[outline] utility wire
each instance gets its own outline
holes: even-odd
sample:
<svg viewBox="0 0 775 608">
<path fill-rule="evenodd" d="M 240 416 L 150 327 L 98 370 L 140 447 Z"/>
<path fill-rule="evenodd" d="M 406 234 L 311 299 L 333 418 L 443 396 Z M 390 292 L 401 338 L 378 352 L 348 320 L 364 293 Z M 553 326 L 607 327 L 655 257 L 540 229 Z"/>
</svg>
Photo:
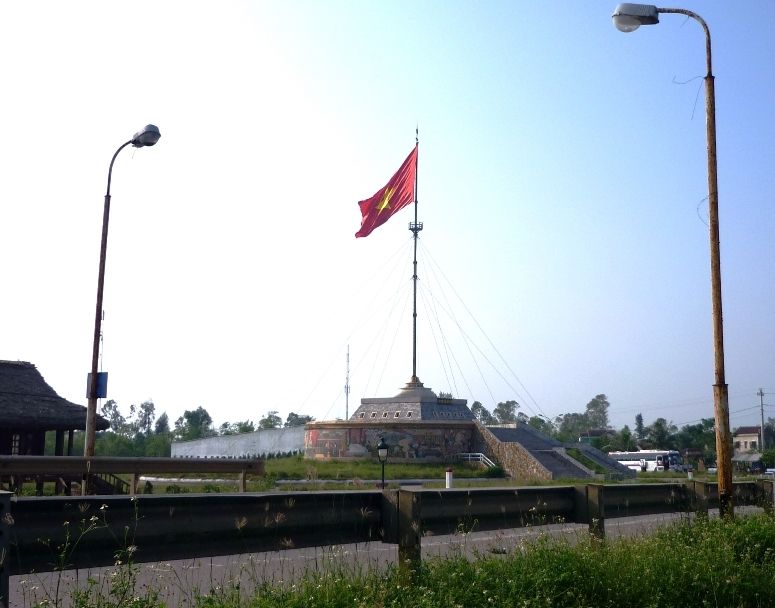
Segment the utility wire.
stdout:
<svg viewBox="0 0 775 608">
<path fill-rule="evenodd" d="M 426 254 L 431 262 L 437 267 L 440 273 L 447 283 L 456 297 L 484 337 L 505 366 L 533 403 L 538 411 L 544 416 L 543 410 L 521 380 L 510 366 L 471 312 L 443 271 L 430 253 L 427 248 L 423 246 L 423 250 Z"/>
</svg>

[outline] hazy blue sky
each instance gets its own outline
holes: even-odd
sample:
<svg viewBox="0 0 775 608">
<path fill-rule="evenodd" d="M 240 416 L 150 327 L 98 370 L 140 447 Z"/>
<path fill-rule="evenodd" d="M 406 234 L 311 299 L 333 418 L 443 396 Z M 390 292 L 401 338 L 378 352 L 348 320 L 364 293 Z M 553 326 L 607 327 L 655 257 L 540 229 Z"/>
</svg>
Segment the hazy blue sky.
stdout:
<svg viewBox="0 0 775 608">
<path fill-rule="evenodd" d="M 123 150 L 114 167 L 104 309 L 104 369 L 110 373 L 109 395 L 124 408 L 149 398 L 174 421 L 184 410 L 204 406 L 217 422 L 257 419 L 270 410 L 310 414 L 321 420 L 344 416 L 345 351 L 351 346 L 351 413 L 362 396 L 392 396 L 410 377 L 411 208 L 404 210 L 364 240 L 353 237 L 361 222 L 357 202 L 381 188 L 411 150 L 418 124 L 421 240 L 418 374 L 426 386 L 493 407 L 500 400 L 517 399 L 527 414 L 581 411 L 593 395 L 607 393 L 615 426 L 662 416 L 679 425 L 714 416 L 704 99 L 705 47 L 699 24 L 666 14 L 661 24 L 622 35 L 610 23 L 615 1 L 560 2 L 357 1 L 187 2 L 15 2 L 0 6 L 4 125 L 0 161 L 0 254 L 4 292 L 0 308 L 0 359 L 33 361 L 60 395 L 82 404 L 90 361 L 102 206 L 110 157 L 145 123 L 158 124 L 163 136 L 156 148 Z M 712 32 L 717 95 L 720 220 L 727 372 L 732 426 L 758 422 L 758 387 L 775 392 L 775 285 L 771 266 L 775 255 L 773 76 L 775 3 L 760 1 L 687 3 L 707 20 Z"/>
</svg>

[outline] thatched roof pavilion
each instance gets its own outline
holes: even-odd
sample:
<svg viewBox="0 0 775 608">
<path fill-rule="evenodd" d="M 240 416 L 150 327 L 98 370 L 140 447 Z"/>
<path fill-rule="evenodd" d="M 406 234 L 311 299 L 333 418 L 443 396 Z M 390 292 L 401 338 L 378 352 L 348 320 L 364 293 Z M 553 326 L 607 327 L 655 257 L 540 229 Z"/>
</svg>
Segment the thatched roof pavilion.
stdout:
<svg viewBox="0 0 775 608">
<path fill-rule="evenodd" d="M 20 361 L 0 361 L 0 454 L 42 455 L 45 443 L 45 432 L 56 431 L 56 455 L 64 455 L 64 432 L 68 431 L 68 455 L 72 450 L 73 430 L 84 430 L 86 422 L 86 407 L 71 402 L 59 396 L 46 382 L 35 366 L 31 363 Z M 97 415 L 96 427 L 99 431 L 109 429 L 109 421 Z"/>
</svg>

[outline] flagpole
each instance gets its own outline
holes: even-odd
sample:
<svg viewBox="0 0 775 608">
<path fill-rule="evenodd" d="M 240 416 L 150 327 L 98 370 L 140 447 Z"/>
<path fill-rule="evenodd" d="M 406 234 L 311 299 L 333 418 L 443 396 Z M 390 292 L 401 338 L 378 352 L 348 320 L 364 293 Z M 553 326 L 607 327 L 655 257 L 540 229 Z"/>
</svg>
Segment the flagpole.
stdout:
<svg viewBox="0 0 775 608">
<path fill-rule="evenodd" d="M 418 385 L 420 382 L 417 376 L 417 283 L 418 279 L 417 268 L 417 250 L 418 234 L 423 228 L 423 224 L 418 221 L 418 198 L 417 194 L 418 188 L 418 177 L 417 164 L 419 160 L 418 155 L 416 161 L 414 192 L 414 222 L 409 224 L 409 228 L 413 235 L 414 245 L 413 268 L 413 341 L 412 346 L 413 364 L 411 382 Z M 418 149 L 419 143 L 419 127 L 416 127 L 416 146 Z"/>
</svg>

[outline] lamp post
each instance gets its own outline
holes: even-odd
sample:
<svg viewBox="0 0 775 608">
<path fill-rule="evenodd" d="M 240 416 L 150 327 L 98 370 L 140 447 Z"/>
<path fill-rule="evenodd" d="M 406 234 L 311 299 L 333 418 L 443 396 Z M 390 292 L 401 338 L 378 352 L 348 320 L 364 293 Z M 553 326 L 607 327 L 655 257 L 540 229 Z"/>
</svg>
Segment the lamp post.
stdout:
<svg viewBox="0 0 775 608">
<path fill-rule="evenodd" d="M 719 234 L 716 139 L 714 78 L 712 71 L 711 37 L 707 24 L 698 14 L 685 9 L 661 8 L 651 5 L 624 3 L 617 6 L 613 15 L 614 24 L 621 32 L 632 32 L 642 25 L 651 25 L 659 23 L 659 13 L 685 15 L 697 21 L 703 28 L 705 35 L 707 73 L 705 78 L 708 198 L 712 305 L 715 381 L 713 385 L 720 515 L 732 517 L 733 513 L 733 498 L 731 452 L 731 439 L 729 417 L 728 388 L 725 380 Z"/>
<path fill-rule="evenodd" d="M 382 482 L 381 486 L 384 491 L 385 488 L 385 464 L 387 459 L 389 447 L 386 443 L 384 437 L 380 437 L 380 442 L 377 447 L 378 458 L 382 466 Z"/>
<path fill-rule="evenodd" d="M 131 139 L 120 146 L 114 154 L 110 162 L 104 206 L 97 291 L 91 370 L 87 380 L 87 409 L 84 450 L 84 457 L 94 457 L 96 422 L 96 407 L 99 396 L 98 389 L 98 366 L 102 313 L 103 291 L 109 218 L 111 194 L 110 189 L 113 165 L 120 151 L 130 144 L 137 148 L 156 145 L 160 137 L 159 129 L 155 125 L 149 124 L 135 134 Z"/>
</svg>

